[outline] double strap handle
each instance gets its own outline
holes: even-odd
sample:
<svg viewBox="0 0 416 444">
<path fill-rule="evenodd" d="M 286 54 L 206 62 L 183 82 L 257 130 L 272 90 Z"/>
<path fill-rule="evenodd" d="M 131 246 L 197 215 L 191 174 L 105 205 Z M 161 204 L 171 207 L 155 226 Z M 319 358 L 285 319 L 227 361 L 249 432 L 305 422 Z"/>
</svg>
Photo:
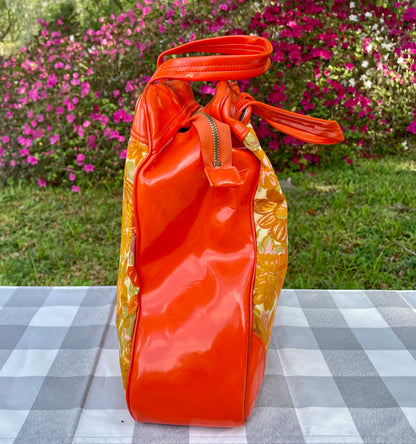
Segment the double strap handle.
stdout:
<svg viewBox="0 0 416 444">
<path fill-rule="evenodd" d="M 262 37 L 241 35 L 212 38 L 190 42 L 163 52 L 159 57 L 157 63 L 158 68 L 149 83 L 167 79 L 173 79 L 191 81 L 212 81 L 248 79 L 262 74 L 270 67 L 270 56 L 273 50 L 272 46 L 268 40 Z M 242 94 L 243 99 L 238 106 L 240 113 L 249 106 L 254 113 L 263 118 L 274 128 L 294 137 L 307 142 L 319 144 L 334 144 L 344 141 L 341 129 L 337 122 L 324 120 L 276 108 L 257 101 L 247 94 Z M 185 54 L 191 52 L 196 52 L 221 55 L 175 58 L 166 60 L 165 56 Z"/>
<path fill-rule="evenodd" d="M 170 49 L 164 52 L 159 56 L 157 64 L 158 67 L 150 82 L 166 79 L 175 79 L 193 81 L 204 81 L 237 80 L 252 78 L 262 74 L 270 67 L 270 58 L 273 48 L 269 41 L 261 37 L 241 35 L 227 36 L 194 41 Z M 196 52 L 212 54 L 223 54 L 223 55 L 188 57 L 165 60 L 165 56 L 183 54 L 191 52 Z"/>
</svg>

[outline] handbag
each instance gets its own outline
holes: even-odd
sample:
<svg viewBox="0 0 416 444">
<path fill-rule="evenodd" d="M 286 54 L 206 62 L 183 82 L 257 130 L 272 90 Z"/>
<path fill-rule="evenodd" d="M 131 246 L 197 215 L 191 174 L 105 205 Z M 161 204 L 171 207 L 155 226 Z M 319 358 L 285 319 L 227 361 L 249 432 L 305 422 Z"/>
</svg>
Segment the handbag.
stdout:
<svg viewBox="0 0 416 444">
<path fill-rule="evenodd" d="M 278 300 L 286 272 L 288 257 L 287 230 L 287 205 L 270 161 L 261 147 L 250 122 L 252 112 L 264 119 L 274 128 L 304 141 L 316 144 L 333 144 L 344 140 L 338 123 L 290 112 L 267 105 L 240 91 L 236 81 L 262 75 L 270 65 L 271 43 L 262 37 L 236 35 L 194 41 L 169 49 L 159 56 L 156 70 L 137 102 L 127 153 L 124 176 L 120 262 L 118 278 L 116 322 L 120 345 L 120 366 L 129 410 L 134 420 L 142 422 L 220 427 L 232 427 L 244 424 L 252 410 L 264 376 L 266 356 Z M 204 108 L 194 99 L 190 81 L 218 81 L 213 99 Z M 212 55 L 165 58 L 190 52 L 207 53 Z"/>
</svg>

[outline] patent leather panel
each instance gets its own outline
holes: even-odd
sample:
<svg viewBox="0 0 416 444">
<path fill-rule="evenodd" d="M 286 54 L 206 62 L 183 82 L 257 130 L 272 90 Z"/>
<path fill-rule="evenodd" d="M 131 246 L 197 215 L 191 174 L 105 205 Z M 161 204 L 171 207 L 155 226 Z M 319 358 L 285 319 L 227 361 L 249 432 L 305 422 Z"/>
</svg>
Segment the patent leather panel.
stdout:
<svg viewBox="0 0 416 444">
<path fill-rule="evenodd" d="M 136 113 L 131 132 L 133 136 L 142 141 L 150 144 L 152 149 L 154 146 L 163 147 L 181 127 L 184 121 L 188 120 L 193 113 L 201 107 L 194 99 L 193 93 L 189 83 L 178 80 L 173 80 L 152 85 L 148 85 L 142 95 L 138 100 L 136 107 Z M 141 112 L 137 112 L 139 108 Z"/>
<path fill-rule="evenodd" d="M 179 133 L 158 153 L 153 154 L 138 173 L 136 185 L 139 242 L 136 248 L 137 268 L 141 285 L 140 300 L 140 312 L 135 327 L 127 392 L 127 400 L 132 416 L 142 422 L 232 427 L 243 424 L 245 419 L 245 397 L 248 351 L 251 334 L 250 316 L 252 308 L 252 292 L 256 255 L 256 240 L 253 228 L 253 214 L 252 203 L 259 176 L 259 162 L 250 152 L 236 149 L 232 152 L 233 163 L 242 178 L 242 185 L 226 188 L 211 187 L 204 172 L 197 130 L 192 126 L 186 133 Z"/>
<path fill-rule="evenodd" d="M 252 332 L 251 334 L 251 338 L 247 376 L 247 384 L 245 404 L 245 416 L 247 420 L 254 407 L 258 393 L 260 389 L 263 379 L 265 370 L 266 358 L 266 352 L 264 344 L 260 337 L 256 333 Z"/>
</svg>

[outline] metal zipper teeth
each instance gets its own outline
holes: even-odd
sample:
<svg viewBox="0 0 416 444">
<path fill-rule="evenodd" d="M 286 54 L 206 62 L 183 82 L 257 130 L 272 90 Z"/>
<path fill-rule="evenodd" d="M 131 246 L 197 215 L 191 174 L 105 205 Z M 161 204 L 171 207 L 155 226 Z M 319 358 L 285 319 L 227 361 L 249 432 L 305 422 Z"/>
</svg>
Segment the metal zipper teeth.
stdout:
<svg viewBox="0 0 416 444">
<path fill-rule="evenodd" d="M 221 167 L 220 154 L 220 143 L 218 130 L 214 119 L 212 116 L 206 113 L 202 113 L 207 119 L 211 129 L 213 137 L 213 159 L 214 157 L 213 166 L 216 168 Z"/>
</svg>

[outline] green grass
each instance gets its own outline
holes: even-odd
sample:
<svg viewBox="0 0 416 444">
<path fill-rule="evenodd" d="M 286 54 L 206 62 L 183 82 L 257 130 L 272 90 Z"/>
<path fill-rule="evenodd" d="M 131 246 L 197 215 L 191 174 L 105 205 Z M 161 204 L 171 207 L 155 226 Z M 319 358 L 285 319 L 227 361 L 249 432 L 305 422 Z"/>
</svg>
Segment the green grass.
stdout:
<svg viewBox="0 0 416 444">
<path fill-rule="evenodd" d="M 376 161 L 362 160 L 359 167 L 343 165 L 328 169 L 315 169 L 312 177 L 306 174 L 291 174 L 291 186 L 287 187 L 285 193 L 288 202 L 289 224 L 289 266 L 284 288 L 341 288 L 394 289 L 414 289 L 416 285 L 416 206 L 415 179 L 416 165 L 412 160 L 396 157 L 391 157 Z M 282 181 L 285 186 L 286 175 Z"/>
<path fill-rule="evenodd" d="M 60 188 L 51 188 L 41 189 L 36 186 L 19 186 L 0 189 L 0 285 L 115 285 L 117 272 L 120 237 L 122 191 L 109 189 L 102 187 L 86 190 L 79 194 Z"/>
<path fill-rule="evenodd" d="M 416 230 L 415 163 L 409 159 L 390 157 L 376 161 L 362 160 L 360 166 L 337 165 L 329 169 L 315 169 L 313 177 L 306 173 L 288 173 L 280 175 L 289 208 L 289 266 L 284 288 L 342 288 L 405 289 L 416 288 Z M 120 236 L 122 190 L 102 186 L 85 190 L 78 194 L 61 188 L 41 188 L 21 184 L 0 189 L 0 285 L 116 285 Z"/>
</svg>

